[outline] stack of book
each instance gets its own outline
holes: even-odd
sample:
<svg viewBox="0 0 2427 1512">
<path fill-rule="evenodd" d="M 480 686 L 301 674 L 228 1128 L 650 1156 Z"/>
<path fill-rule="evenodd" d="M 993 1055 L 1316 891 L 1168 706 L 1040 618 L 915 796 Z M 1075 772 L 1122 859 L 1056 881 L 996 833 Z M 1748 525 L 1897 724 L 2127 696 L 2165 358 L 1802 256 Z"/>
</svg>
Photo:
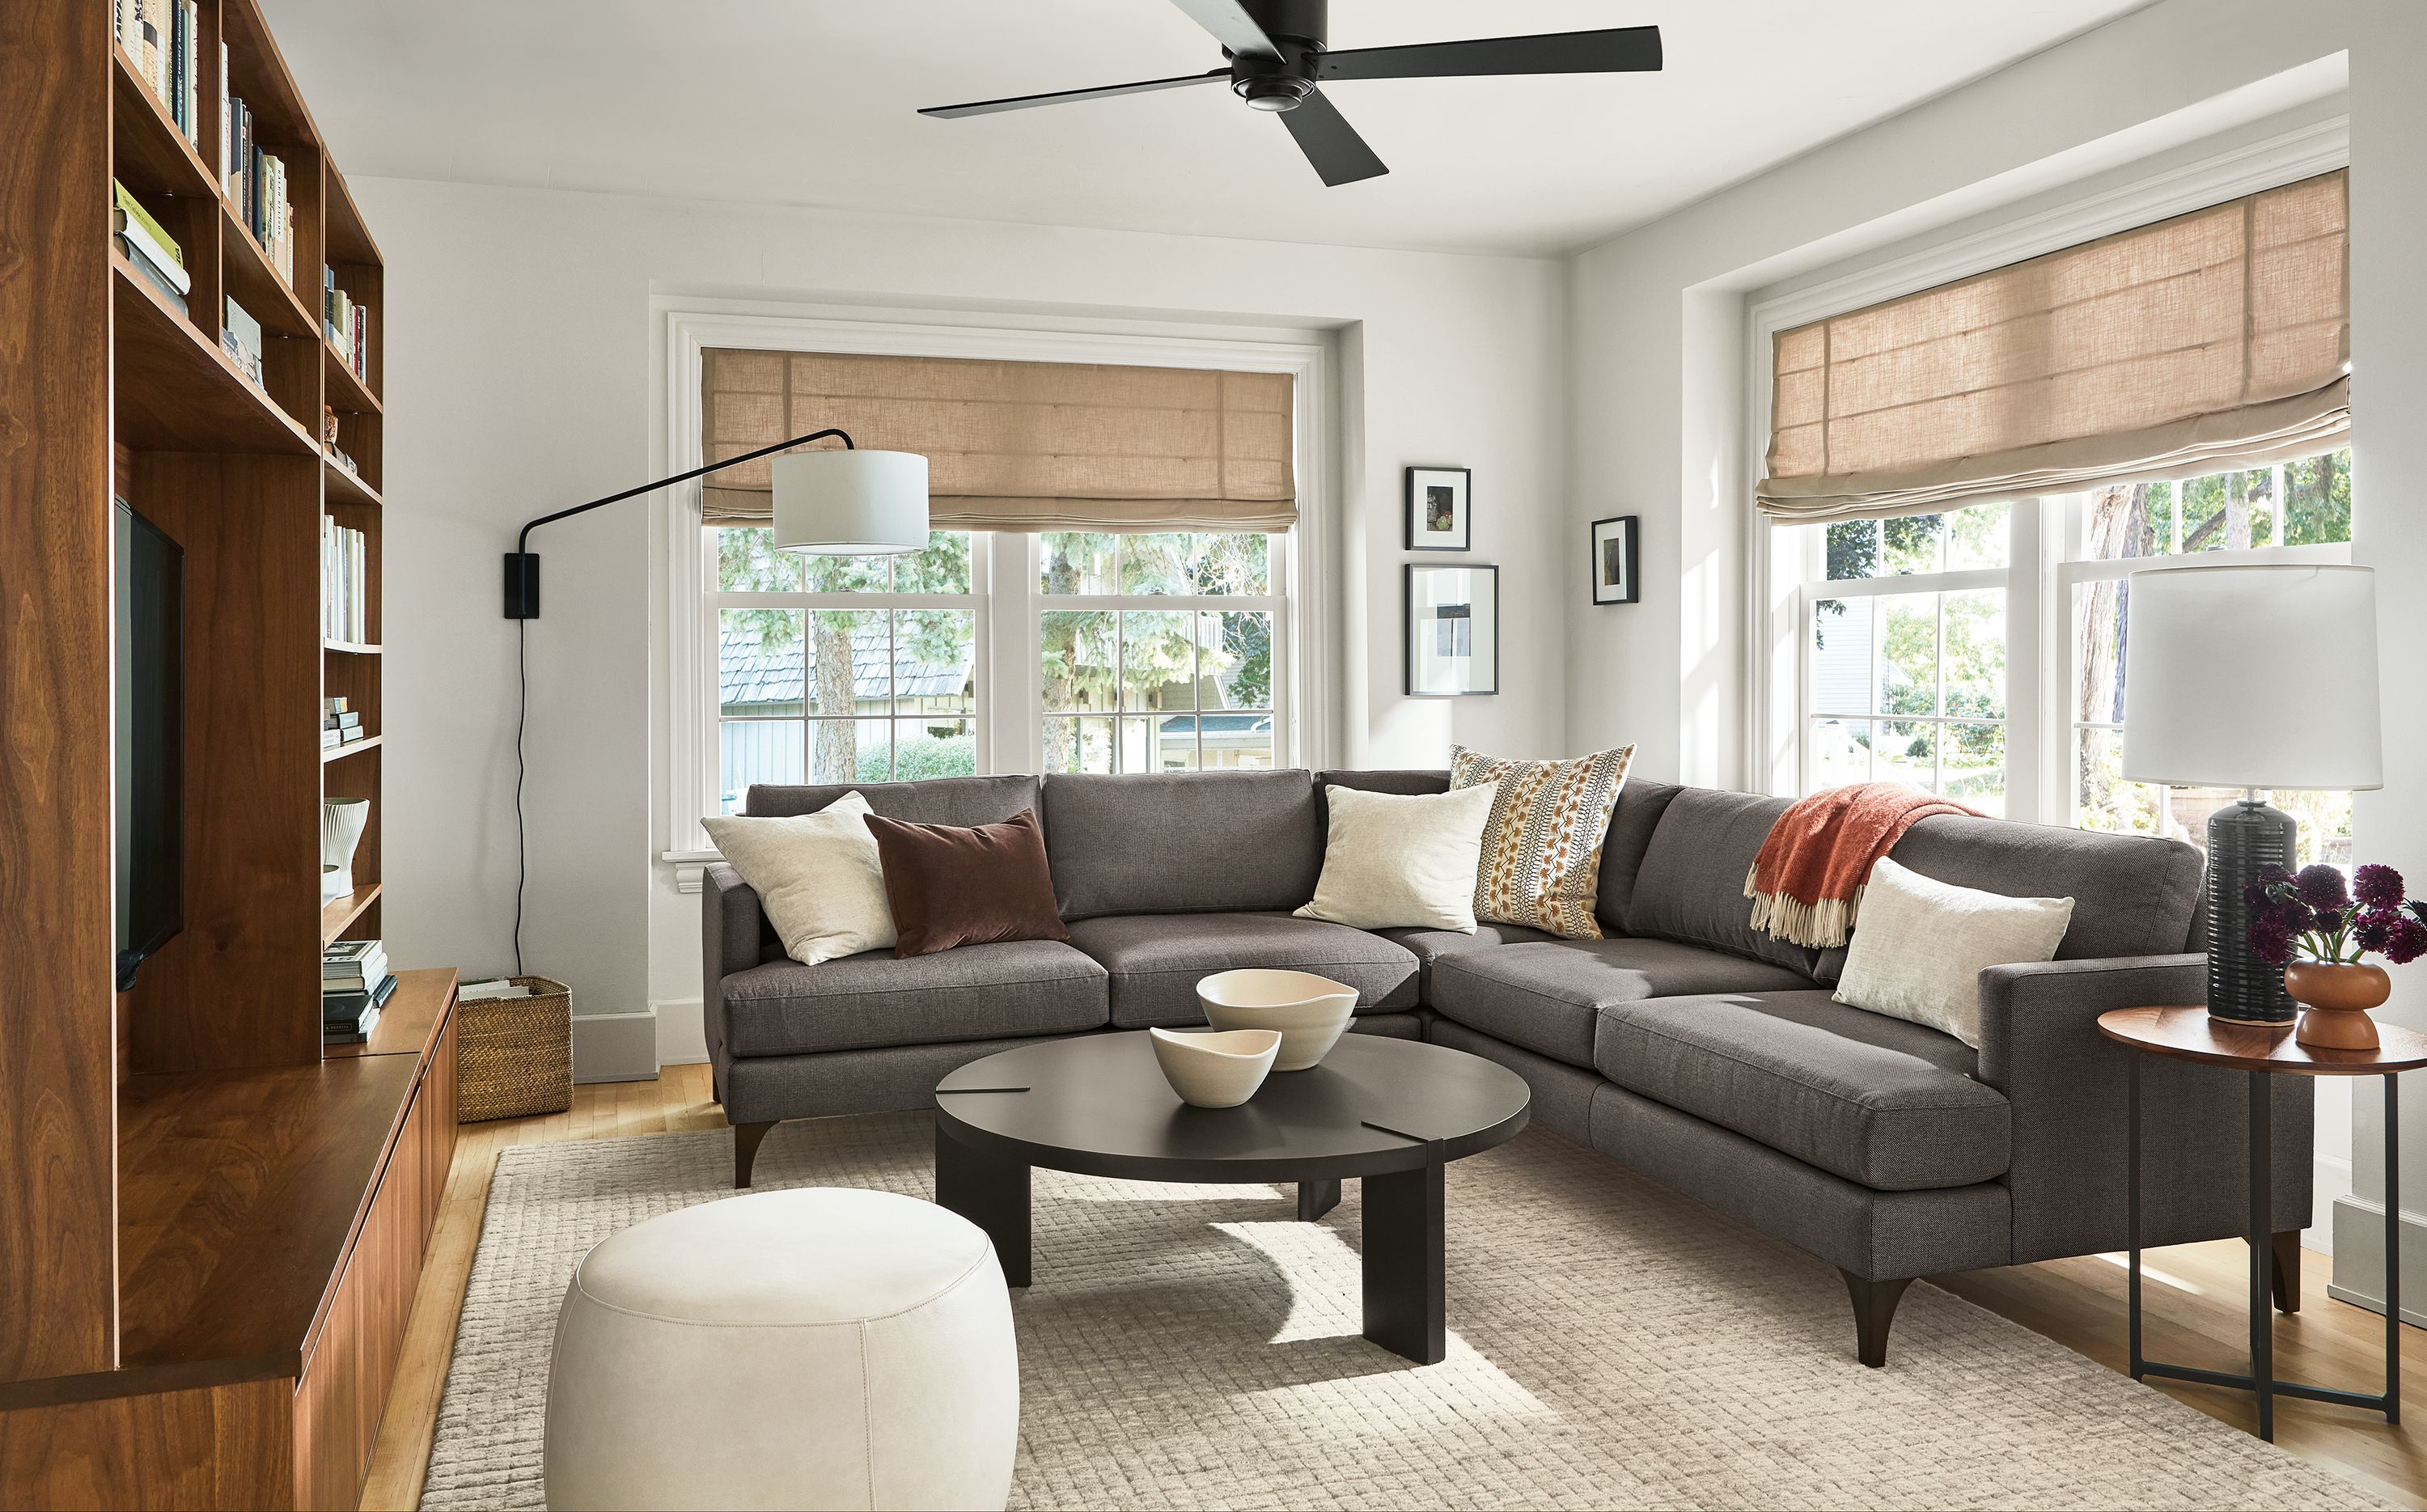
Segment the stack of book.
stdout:
<svg viewBox="0 0 2427 1512">
<path fill-rule="evenodd" d="M 360 643 L 371 641 L 367 614 L 367 537 L 366 532 L 346 528 L 326 516 L 322 519 L 323 638 L 329 640 Z"/>
<path fill-rule="evenodd" d="M 341 695 L 323 698 L 323 721 L 321 730 L 322 750 L 335 749 L 366 739 L 369 732 L 364 727 L 361 714 L 350 709 L 349 699 Z"/>
<path fill-rule="evenodd" d="M 390 971 L 383 942 L 376 940 L 343 940 L 323 948 L 323 1045 L 365 1044 L 383 1008 L 397 988 L 397 979 Z"/>
<path fill-rule="evenodd" d="M 232 297 L 223 295 L 221 347 L 244 374 L 258 387 L 264 382 L 262 331 L 259 322 Z"/>
<path fill-rule="evenodd" d="M 327 339 L 344 356 L 350 370 L 359 380 L 367 382 L 367 349 L 369 311 L 357 303 L 336 284 L 335 269 L 324 267 L 324 323 Z"/>
<path fill-rule="evenodd" d="M 220 167 L 223 187 L 240 220 L 269 256 L 271 265 L 290 285 L 293 282 L 294 215 L 287 197 L 286 167 L 282 159 L 261 149 L 254 138 L 258 121 L 240 97 L 223 96 Z M 221 80 L 226 78 L 225 51 L 222 47 Z"/>
<path fill-rule="evenodd" d="M 191 141 L 200 142 L 200 11 L 195 0 L 112 0 L 114 35 L 148 86 L 163 103 L 173 123 Z"/>
<path fill-rule="evenodd" d="M 181 312 L 187 310 L 187 296 L 190 291 L 190 278 L 183 264 L 182 249 L 122 185 L 113 180 L 113 243 L 139 274 L 152 284 Z"/>
</svg>

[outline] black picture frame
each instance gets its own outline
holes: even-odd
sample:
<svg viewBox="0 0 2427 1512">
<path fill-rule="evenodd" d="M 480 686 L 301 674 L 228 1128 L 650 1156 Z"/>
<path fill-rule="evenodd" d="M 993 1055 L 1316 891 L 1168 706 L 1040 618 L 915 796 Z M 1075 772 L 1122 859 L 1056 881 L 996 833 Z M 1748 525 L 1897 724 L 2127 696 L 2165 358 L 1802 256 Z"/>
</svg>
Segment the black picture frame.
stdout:
<svg viewBox="0 0 2427 1512">
<path fill-rule="evenodd" d="M 1588 575 L 1592 602 L 1597 605 L 1630 604 L 1640 602 L 1638 515 L 1624 515 L 1593 521 L 1588 528 Z M 1616 565 L 1619 579 L 1612 583 L 1610 568 Z"/>
<path fill-rule="evenodd" d="M 1495 564 L 1403 563 L 1404 567 L 1404 614 L 1405 690 L 1408 697 L 1428 698 L 1496 695 L 1500 690 L 1500 616 L 1499 568 Z M 1489 686 L 1440 687 L 1421 670 L 1430 661 L 1450 660 L 1481 663 L 1481 645 L 1489 645 Z M 1439 613 L 1419 616 L 1419 585 L 1428 575 L 1469 574 L 1468 593 L 1462 598 L 1448 602 L 1426 600 L 1432 608 L 1464 610 L 1462 616 Z M 1444 658 L 1438 649 L 1444 635 L 1460 638 L 1466 650 Z M 1422 635 L 1431 630 L 1434 655 L 1427 658 Z M 1484 593 L 1473 591 L 1485 584 Z"/>
<path fill-rule="evenodd" d="M 1466 551 L 1472 549 L 1472 470 L 1465 467 L 1409 465 L 1404 469 L 1405 549 L 1411 551 Z M 1444 511 L 1451 525 L 1439 524 Z"/>
</svg>

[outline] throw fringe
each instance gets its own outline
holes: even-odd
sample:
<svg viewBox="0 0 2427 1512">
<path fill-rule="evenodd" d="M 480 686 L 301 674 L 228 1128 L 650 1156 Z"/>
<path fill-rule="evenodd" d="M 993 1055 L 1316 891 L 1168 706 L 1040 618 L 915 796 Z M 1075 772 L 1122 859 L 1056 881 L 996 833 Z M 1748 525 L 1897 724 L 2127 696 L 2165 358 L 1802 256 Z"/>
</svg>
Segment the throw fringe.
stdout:
<svg viewBox="0 0 2427 1512">
<path fill-rule="evenodd" d="M 1753 902 L 1751 921 L 1752 929 L 1798 945 L 1819 949 L 1845 947 L 1855 925 L 1866 884 L 1856 887 L 1850 898 L 1807 902 L 1784 891 L 1771 893 L 1756 890 L 1755 880 L 1756 868 L 1749 868 L 1743 894 Z"/>
</svg>

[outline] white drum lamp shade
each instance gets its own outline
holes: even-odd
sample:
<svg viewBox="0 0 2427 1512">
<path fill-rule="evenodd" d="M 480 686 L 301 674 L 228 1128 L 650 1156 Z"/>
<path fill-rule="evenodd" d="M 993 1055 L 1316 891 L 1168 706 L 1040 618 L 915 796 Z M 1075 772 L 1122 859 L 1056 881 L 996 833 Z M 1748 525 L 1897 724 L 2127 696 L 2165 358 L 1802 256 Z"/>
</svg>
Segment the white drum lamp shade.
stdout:
<svg viewBox="0 0 2427 1512">
<path fill-rule="evenodd" d="M 2362 789 L 2383 786 L 2373 569 L 2290 564 L 2145 570 L 2128 576 L 2123 776 L 2127 780 L 2173 786 L 2285 789 Z"/>
<path fill-rule="evenodd" d="M 924 551 L 929 544 L 928 460 L 922 455 L 888 450 L 842 448 L 793 452 L 773 459 L 773 544 L 776 549 L 813 555 L 889 555 Z"/>
</svg>

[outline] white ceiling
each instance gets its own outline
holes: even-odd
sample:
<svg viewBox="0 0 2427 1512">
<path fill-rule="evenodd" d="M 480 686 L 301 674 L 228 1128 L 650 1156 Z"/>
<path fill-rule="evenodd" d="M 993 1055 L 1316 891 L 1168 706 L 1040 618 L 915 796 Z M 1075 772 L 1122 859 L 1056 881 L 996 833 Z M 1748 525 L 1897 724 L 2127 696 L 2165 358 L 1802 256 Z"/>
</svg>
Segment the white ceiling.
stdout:
<svg viewBox="0 0 2427 1512">
<path fill-rule="evenodd" d="M 2147 3 L 2128 0 L 1332 0 L 1331 45 L 1341 48 L 1654 23 L 1662 27 L 1668 68 L 1660 74 L 1339 83 L 1326 90 L 1393 171 L 1378 180 L 1325 189 L 1280 126 L 1215 85 L 952 122 L 917 117 L 918 106 L 1201 72 L 1222 61 L 1214 41 L 1165 0 L 264 0 L 270 21 L 341 165 L 351 176 L 382 175 L 856 208 L 915 214 L 1357 245 L 1544 254 L 1584 248 Z"/>
</svg>

